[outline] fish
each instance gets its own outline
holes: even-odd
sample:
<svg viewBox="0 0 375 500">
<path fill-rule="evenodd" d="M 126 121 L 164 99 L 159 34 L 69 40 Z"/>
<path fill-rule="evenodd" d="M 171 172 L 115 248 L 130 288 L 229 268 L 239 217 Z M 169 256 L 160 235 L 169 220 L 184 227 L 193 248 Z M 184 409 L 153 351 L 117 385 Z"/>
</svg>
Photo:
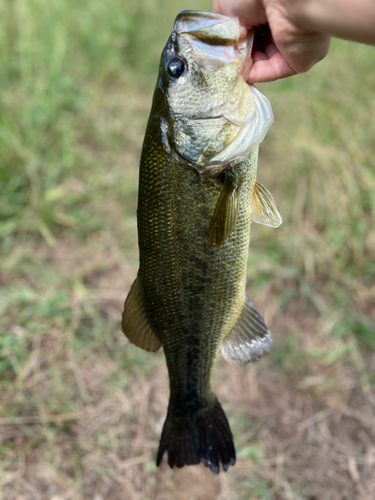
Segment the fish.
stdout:
<svg viewBox="0 0 375 500">
<path fill-rule="evenodd" d="M 137 213 L 139 254 L 139 268 L 137 276 L 126 299 L 122 320 L 122 329 L 129 341 L 143 349 L 154 352 L 163 347 L 169 376 L 170 398 L 156 462 L 158 467 L 166 451 L 170 468 L 203 463 L 215 474 L 235 464 L 236 458 L 233 438 L 228 421 L 212 386 L 213 370 L 219 352 L 231 364 L 243 365 L 256 361 L 271 348 L 272 338 L 263 318 L 246 294 L 246 276 L 251 221 L 277 227 L 282 223 L 272 195 L 263 185 L 256 181 L 258 150 L 273 120 L 271 105 L 258 89 L 245 83 L 251 57 L 252 35 L 240 39 L 239 19 L 202 11 L 182 11 L 177 16 L 173 30 L 162 53 L 157 81 L 141 154 Z"/>
</svg>

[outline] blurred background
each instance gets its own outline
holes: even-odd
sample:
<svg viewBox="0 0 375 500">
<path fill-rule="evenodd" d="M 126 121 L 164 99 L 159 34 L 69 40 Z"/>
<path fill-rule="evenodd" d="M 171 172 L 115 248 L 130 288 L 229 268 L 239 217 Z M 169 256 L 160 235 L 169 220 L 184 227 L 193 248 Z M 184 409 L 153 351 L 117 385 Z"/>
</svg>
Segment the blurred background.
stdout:
<svg viewBox="0 0 375 500">
<path fill-rule="evenodd" d="M 307 74 L 259 87 L 273 105 L 275 122 L 261 147 L 258 178 L 273 194 L 284 221 L 278 230 L 254 224 L 249 259 L 248 292 L 270 325 L 274 338 L 273 351 L 254 366 L 234 367 L 219 358 L 215 373 L 215 389 L 230 421 L 239 459 L 229 471 L 214 477 L 203 465 L 171 472 L 165 462 L 157 470 L 154 460 L 170 394 L 163 352 L 149 354 L 129 344 L 118 327 L 124 299 L 137 272 L 138 256 L 136 222 L 137 183 L 139 158 L 161 54 L 177 13 L 185 8 L 211 10 L 209 1 L 152 0 L 0 0 L 0 498 L 6 500 L 145 500 L 205 499 L 371 500 L 375 495 L 375 48 L 334 40 L 328 58 Z"/>
</svg>

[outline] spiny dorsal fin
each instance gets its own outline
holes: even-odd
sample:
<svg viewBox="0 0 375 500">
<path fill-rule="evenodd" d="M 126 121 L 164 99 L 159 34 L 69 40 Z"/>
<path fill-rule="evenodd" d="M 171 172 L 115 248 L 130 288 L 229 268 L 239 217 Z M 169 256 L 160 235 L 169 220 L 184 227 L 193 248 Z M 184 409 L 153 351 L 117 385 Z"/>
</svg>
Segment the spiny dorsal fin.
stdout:
<svg viewBox="0 0 375 500">
<path fill-rule="evenodd" d="M 234 186 L 226 180 L 224 183 L 221 191 L 210 223 L 208 237 L 209 244 L 215 247 L 221 247 L 230 236 L 232 233 L 236 225 L 238 216 L 239 200 L 239 196 L 240 188 L 238 184 Z"/>
<path fill-rule="evenodd" d="M 148 351 L 155 351 L 159 349 L 161 345 L 161 341 L 156 334 L 148 322 L 141 299 L 139 288 L 138 278 L 136 278 L 126 299 L 125 306 L 122 318 L 122 325 L 123 331 L 128 339 L 137 346 Z"/>
<path fill-rule="evenodd" d="M 253 194 L 253 208 L 251 220 L 255 222 L 276 228 L 280 226 L 282 222 L 281 216 L 277 208 L 273 197 L 271 193 L 260 183 L 256 182 Z"/>
<path fill-rule="evenodd" d="M 229 334 L 224 340 L 221 349 L 221 353 L 226 360 L 232 364 L 244 365 L 250 362 L 258 361 L 261 356 L 270 350 L 272 343 L 272 338 L 263 318 L 255 308 L 252 302 L 250 302 L 246 296 L 242 312 L 235 325 Z"/>
</svg>

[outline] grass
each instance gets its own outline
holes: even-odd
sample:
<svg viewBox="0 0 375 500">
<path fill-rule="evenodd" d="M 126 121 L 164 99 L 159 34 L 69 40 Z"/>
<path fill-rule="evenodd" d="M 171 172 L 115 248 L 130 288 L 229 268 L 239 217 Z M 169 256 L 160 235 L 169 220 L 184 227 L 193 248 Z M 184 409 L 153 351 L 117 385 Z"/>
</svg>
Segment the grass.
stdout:
<svg viewBox="0 0 375 500">
<path fill-rule="evenodd" d="M 375 491 L 374 461 L 375 375 L 375 237 L 374 48 L 334 40 L 330 55 L 308 74 L 260 87 L 272 103 L 276 120 L 260 151 L 259 178 L 272 192 L 285 222 L 277 231 L 254 224 L 249 259 L 249 292 L 271 326 L 276 343 L 270 355 L 257 365 L 240 369 L 219 360 L 215 380 L 218 395 L 227 413 L 234 433 L 239 462 L 227 473 L 214 478 L 202 465 L 171 472 L 165 464 L 157 471 L 153 461 L 168 401 L 167 376 L 163 354 L 150 355 L 127 343 L 118 326 L 123 302 L 136 273 L 138 260 L 135 216 L 139 157 L 160 55 L 177 11 L 187 7 L 181 2 L 120 1 L 6 0 L 0 3 L 0 261 L 0 498 L 12 499 L 206 499 L 370 499 Z M 190 2 L 189 8 L 211 9 L 209 2 Z"/>
</svg>

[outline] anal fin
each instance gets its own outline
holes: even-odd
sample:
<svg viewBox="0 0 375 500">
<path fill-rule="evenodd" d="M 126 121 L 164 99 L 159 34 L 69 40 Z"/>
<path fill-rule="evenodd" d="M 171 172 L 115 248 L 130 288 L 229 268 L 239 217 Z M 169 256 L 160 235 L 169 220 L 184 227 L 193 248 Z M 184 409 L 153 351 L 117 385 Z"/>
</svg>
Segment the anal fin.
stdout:
<svg viewBox="0 0 375 500">
<path fill-rule="evenodd" d="M 221 353 L 226 360 L 232 364 L 242 365 L 259 360 L 262 355 L 269 351 L 272 344 L 272 338 L 263 318 L 255 308 L 252 302 L 246 297 L 241 315 L 227 337 L 224 339 L 221 350 Z"/>
<path fill-rule="evenodd" d="M 122 320 L 122 328 L 125 335 L 132 343 L 145 350 L 150 351 L 157 351 L 161 346 L 161 341 L 149 323 L 143 306 L 139 289 L 139 285 L 138 278 L 136 278 L 126 299 Z"/>
</svg>

